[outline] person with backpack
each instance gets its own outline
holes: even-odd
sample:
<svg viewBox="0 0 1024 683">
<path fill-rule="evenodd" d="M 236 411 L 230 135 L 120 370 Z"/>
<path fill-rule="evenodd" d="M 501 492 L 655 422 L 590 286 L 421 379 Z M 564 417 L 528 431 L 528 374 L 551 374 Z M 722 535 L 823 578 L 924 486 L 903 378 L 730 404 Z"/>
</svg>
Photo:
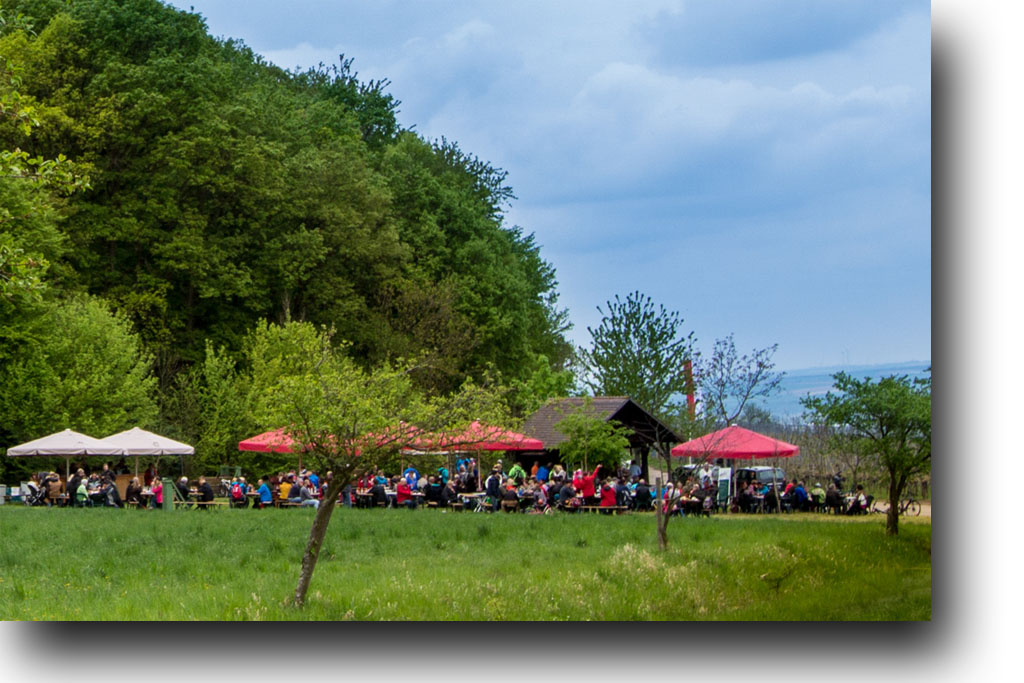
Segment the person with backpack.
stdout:
<svg viewBox="0 0 1024 683">
<path fill-rule="evenodd" d="M 231 507 L 242 508 L 247 504 L 246 492 L 244 482 L 245 481 L 235 477 L 232 482 L 229 490 L 229 494 Z"/>
</svg>

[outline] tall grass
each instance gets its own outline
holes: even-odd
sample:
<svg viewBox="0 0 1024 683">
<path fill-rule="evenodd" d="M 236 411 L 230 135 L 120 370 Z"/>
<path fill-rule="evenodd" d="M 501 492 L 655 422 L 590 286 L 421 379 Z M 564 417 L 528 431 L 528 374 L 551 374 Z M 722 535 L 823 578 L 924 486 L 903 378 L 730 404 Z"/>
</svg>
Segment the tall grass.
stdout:
<svg viewBox="0 0 1024 683">
<path fill-rule="evenodd" d="M 925 620 L 931 617 L 930 520 L 904 522 L 899 538 L 886 538 L 881 518 L 837 519 L 816 515 L 738 516 L 675 520 L 669 525 L 670 550 L 657 550 L 653 516 L 453 514 L 436 510 L 337 510 L 331 523 L 305 608 L 296 611 L 283 603 L 293 592 L 313 510 L 132 511 L 104 509 L 50 509 L 0 506 L 0 618 L 12 620 L 247 620 L 327 619 L 388 620 L 587 620 Z"/>
</svg>

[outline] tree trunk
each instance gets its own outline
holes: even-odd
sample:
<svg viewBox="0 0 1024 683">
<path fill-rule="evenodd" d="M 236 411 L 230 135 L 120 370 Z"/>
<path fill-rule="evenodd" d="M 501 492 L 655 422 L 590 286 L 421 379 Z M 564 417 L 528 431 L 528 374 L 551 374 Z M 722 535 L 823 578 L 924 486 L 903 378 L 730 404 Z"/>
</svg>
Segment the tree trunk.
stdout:
<svg viewBox="0 0 1024 683">
<path fill-rule="evenodd" d="M 303 606 L 328 526 L 332 514 L 337 502 L 338 496 L 345 483 L 344 478 L 339 477 L 332 480 L 323 499 L 316 512 L 301 565 L 299 580 L 295 590 L 293 601 L 295 607 Z"/>
<path fill-rule="evenodd" d="M 894 472 L 890 472 L 890 477 L 888 493 L 889 499 L 889 505 L 886 520 L 886 534 L 890 536 L 894 536 L 898 535 L 899 516 L 899 509 L 900 501 L 905 484 L 905 477 L 897 476 Z"/>
</svg>

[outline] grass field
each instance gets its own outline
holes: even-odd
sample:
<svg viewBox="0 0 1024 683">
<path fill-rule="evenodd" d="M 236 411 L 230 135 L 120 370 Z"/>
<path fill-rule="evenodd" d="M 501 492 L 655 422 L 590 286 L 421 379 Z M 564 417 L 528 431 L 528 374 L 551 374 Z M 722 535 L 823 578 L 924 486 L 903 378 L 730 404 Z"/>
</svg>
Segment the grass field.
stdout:
<svg viewBox="0 0 1024 683">
<path fill-rule="evenodd" d="M 52 509 L 0 506 L 0 619 L 11 620 L 685 620 L 927 620 L 931 618 L 931 520 L 906 520 L 895 540 L 885 537 L 882 516 L 842 519 L 809 514 L 777 516 L 722 515 L 709 519 L 674 519 L 669 526 L 670 550 L 658 552 L 653 515 L 527 515 L 447 513 L 436 510 L 336 510 L 305 607 L 298 611 L 282 604 L 293 592 L 313 510 L 132 511 L 111 509 Z"/>
</svg>

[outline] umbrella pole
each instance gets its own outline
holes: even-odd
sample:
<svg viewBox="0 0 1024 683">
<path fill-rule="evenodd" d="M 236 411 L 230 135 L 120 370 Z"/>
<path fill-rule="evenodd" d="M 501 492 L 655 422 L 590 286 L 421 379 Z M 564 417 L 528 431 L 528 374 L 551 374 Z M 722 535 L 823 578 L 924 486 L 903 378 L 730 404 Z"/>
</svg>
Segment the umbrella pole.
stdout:
<svg viewBox="0 0 1024 683">
<path fill-rule="evenodd" d="M 69 481 L 70 461 L 70 456 L 69 456 L 67 457 L 66 458 L 66 471 L 65 482 Z"/>
</svg>

